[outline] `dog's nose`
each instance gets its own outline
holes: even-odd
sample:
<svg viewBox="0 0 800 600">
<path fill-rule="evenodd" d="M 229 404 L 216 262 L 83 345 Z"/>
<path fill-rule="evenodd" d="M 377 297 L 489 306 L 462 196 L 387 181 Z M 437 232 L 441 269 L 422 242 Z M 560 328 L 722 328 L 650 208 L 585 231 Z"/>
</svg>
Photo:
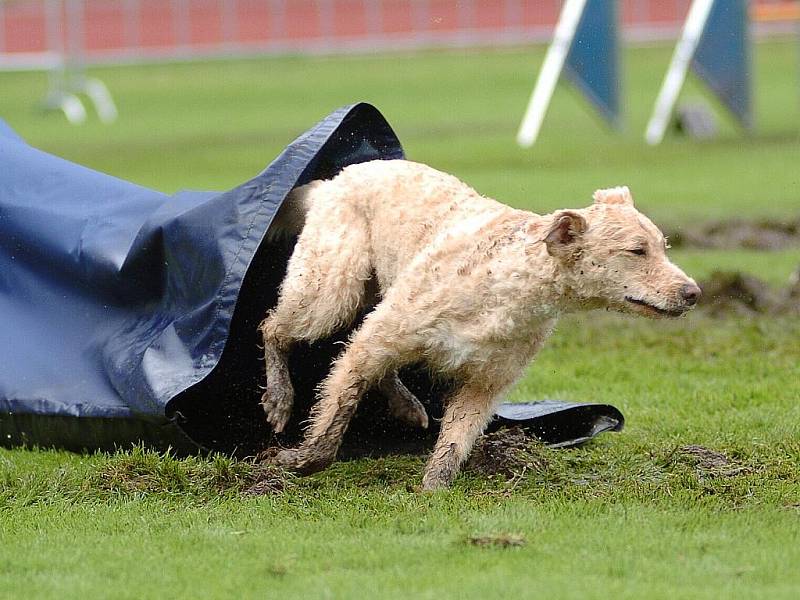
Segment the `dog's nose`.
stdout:
<svg viewBox="0 0 800 600">
<path fill-rule="evenodd" d="M 696 304 L 698 300 L 702 293 L 700 287 L 693 283 L 686 283 L 681 289 L 681 294 L 684 300 L 687 305 L 692 306 Z"/>
</svg>

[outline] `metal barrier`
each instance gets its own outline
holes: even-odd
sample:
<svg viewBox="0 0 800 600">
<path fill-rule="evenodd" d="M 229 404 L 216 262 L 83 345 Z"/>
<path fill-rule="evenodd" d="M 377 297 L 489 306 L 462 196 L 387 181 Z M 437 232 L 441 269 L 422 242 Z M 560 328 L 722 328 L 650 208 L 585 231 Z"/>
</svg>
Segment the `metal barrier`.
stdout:
<svg viewBox="0 0 800 600">
<path fill-rule="evenodd" d="M 84 53 L 86 17 L 85 12 L 87 2 L 83 0 L 46 0 L 37 2 L 0 2 L 0 70 L 43 70 L 48 72 L 49 88 L 43 103 L 43 110 L 61 110 L 70 123 L 79 124 L 86 120 L 88 114 L 79 96 L 85 96 L 92 104 L 100 120 L 106 123 L 113 122 L 117 117 L 117 109 L 109 90 L 101 80 L 86 75 Z M 13 9 L 21 9 L 20 13 L 9 13 Z M 34 26 L 32 30 L 26 29 L 26 24 Z M 32 35 L 32 31 L 37 31 L 39 35 Z"/>
</svg>

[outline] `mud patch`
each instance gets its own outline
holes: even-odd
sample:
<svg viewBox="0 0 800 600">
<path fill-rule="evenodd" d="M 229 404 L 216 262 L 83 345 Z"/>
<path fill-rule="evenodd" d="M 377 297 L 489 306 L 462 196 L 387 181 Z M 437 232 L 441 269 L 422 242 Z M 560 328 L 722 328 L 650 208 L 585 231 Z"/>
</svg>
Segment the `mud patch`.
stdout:
<svg viewBox="0 0 800 600">
<path fill-rule="evenodd" d="M 800 218 L 784 221 L 764 220 L 758 221 L 736 220 L 713 222 L 693 227 L 686 227 L 668 232 L 668 237 L 671 245 L 676 248 L 725 249 L 780 250 L 789 248 L 800 247 Z"/>
<path fill-rule="evenodd" d="M 540 471 L 546 469 L 548 462 L 545 456 L 545 446 L 528 435 L 519 427 L 507 427 L 483 436 L 477 441 L 465 466 L 466 471 L 478 474 L 491 476 L 500 475 L 508 479 L 515 477 L 528 470 Z"/>
<path fill-rule="evenodd" d="M 675 453 L 676 461 L 691 465 L 699 476 L 712 477 L 729 477 L 741 474 L 746 471 L 746 467 L 739 464 L 727 455 L 721 452 L 717 451 L 698 445 L 686 445 L 678 448 Z"/>
<path fill-rule="evenodd" d="M 730 314 L 781 314 L 785 313 L 800 314 L 800 268 L 785 289 L 775 290 L 762 280 L 757 277 L 737 271 L 714 271 L 708 279 L 700 282 L 700 286 L 703 291 L 699 305 L 706 308 L 709 313 L 716 316 L 722 316 Z"/>
<path fill-rule="evenodd" d="M 501 548 L 520 547 L 526 545 L 526 538 L 520 534 L 508 533 L 502 533 L 500 534 L 472 535 L 467 537 L 465 542 L 469 545 L 481 547 L 497 547 Z"/>
</svg>

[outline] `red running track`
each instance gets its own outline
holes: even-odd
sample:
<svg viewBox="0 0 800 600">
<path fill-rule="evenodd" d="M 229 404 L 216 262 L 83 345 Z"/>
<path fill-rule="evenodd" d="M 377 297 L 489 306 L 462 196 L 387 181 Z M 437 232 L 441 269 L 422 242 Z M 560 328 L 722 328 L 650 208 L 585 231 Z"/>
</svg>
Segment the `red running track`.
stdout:
<svg viewBox="0 0 800 600">
<path fill-rule="evenodd" d="M 217 49 L 286 47 L 302 49 L 304 45 L 321 44 L 335 50 L 338 45 L 387 41 L 435 44 L 456 39 L 468 44 L 472 36 L 490 42 L 494 34 L 499 41 L 508 32 L 549 31 L 556 22 L 561 0 L 370 0 L 285 0 L 278 2 L 263 0 L 139 0 L 133 3 L 114 0 L 84 0 L 82 17 L 70 20 L 61 10 L 56 14 L 67 26 L 54 36 L 51 45 L 63 44 L 69 48 L 69 40 L 76 40 L 89 57 L 117 52 L 128 53 L 196 49 L 208 52 Z M 48 46 L 45 0 L 17 0 L 0 3 L 0 52 L 37 52 L 59 49 Z M 621 0 L 622 26 L 676 26 L 688 11 L 689 0 Z"/>
</svg>

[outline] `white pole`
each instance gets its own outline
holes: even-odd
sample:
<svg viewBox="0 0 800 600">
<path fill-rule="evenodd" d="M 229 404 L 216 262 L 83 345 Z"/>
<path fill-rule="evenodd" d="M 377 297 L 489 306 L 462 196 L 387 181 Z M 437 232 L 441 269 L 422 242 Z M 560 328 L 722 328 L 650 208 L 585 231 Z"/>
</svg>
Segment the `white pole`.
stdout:
<svg viewBox="0 0 800 600">
<path fill-rule="evenodd" d="M 566 0 L 561 12 L 555 31 L 553 40 L 550 45 L 547 52 L 519 130 L 517 137 L 517 143 L 524 148 L 531 147 L 536 141 L 548 106 L 568 53 L 587 0 Z"/>
<path fill-rule="evenodd" d="M 646 130 L 645 139 L 648 144 L 657 145 L 662 141 L 675 104 L 686 77 L 687 72 L 698 45 L 715 0 L 694 0 L 691 6 L 680 37 L 676 45 L 669 68 L 665 77 Z"/>
<path fill-rule="evenodd" d="M 114 122 L 118 116 L 118 111 L 111 95 L 108 89 L 103 82 L 95 78 L 87 78 L 84 84 L 84 91 L 91 100 L 101 121 L 106 124 Z"/>
</svg>

